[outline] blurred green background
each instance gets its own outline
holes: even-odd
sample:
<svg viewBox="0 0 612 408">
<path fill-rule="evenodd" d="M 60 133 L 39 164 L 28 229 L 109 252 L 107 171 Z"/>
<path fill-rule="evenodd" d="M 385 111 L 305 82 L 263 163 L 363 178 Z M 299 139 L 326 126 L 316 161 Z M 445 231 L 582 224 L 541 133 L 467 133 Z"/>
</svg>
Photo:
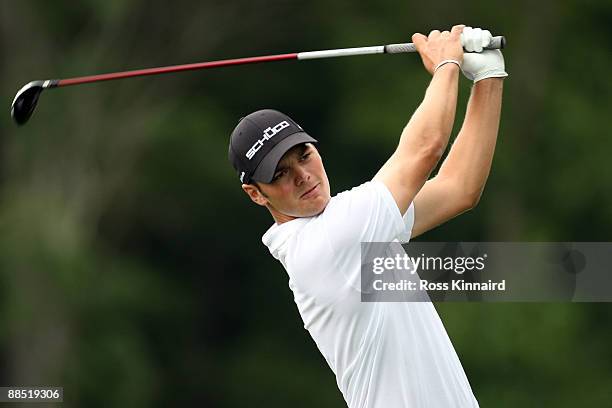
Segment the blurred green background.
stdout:
<svg viewBox="0 0 612 408">
<path fill-rule="evenodd" d="M 340 407 L 345 406 L 332 374 L 303 326 L 287 285 L 287 275 L 259 239 L 272 222 L 268 213 L 247 200 L 227 159 L 228 134 L 242 115 L 269 106 L 290 114 L 311 134 L 318 138 L 334 194 L 370 179 L 394 149 L 402 128 L 422 98 L 429 78 L 416 55 L 367 56 L 302 62 L 283 62 L 124 80 L 43 92 L 36 114 L 24 128 L 14 126 L 8 112 L 14 93 L 29 80 L 69 77 L 131 69 L 228 58 L 411 41 L 410 35 L 459 23 L 490 28 L 493 33 L 507 36 L 509 46 L 504 52 L 508 72 L 498 147 L 487 187 L 478 208 L 418 238 L 427 241 L 611 241 L 612 210 L 611 131 L 612 4 L 609 0 L 428 2 L 382 1 L 361 3 L 343 0 L 279 1 L 81 1 L 7 0 L 0 2 L 0 93 L 6 110 L 0 117 L 0 385 L 63 385 L 66 407 Z M 441 304 L 437 306 L 482 407 L 612 407 L 612 307 L 608 304 Z M 463 78 L 455 132 L 462 121 L 470 84 Z"/>
</svg>

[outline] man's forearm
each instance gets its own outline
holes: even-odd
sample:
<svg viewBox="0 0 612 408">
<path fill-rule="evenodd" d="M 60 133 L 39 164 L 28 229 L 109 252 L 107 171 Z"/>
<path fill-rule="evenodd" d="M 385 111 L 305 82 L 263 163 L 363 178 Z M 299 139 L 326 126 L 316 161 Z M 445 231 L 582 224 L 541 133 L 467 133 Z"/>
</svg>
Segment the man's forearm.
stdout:
<svg viewBox="0 0 612 408">
<path fill-rule="evenodd" d="M 477 82 L 473 87 L 468 105 L 465 119 L 461 129 L 447 157 L 441 167 L 438 176 L 454 178 L 460 185 L 461 191 L 467 195 L 472 202 L 477 202 L 482 192 L 490 171 L 498 133 L 501 110 L 501 105 L 503 85 L 503 80 L 498 78 L 490 78 Z"/>
<path fill-rule="evenodd" d="M 408 157 L 412 156 L 420 148 L 429 147 L 441 149 L 440 156 L 447 146 L 455 116 L 457 101 L 459 68 L 453 64 L 448 64 L 440 69 L 433 77 L 423 100 L 403 130 L 396 153 Z"/>
<path fill-rule="evenodd" d="M 423 101 L 403 130 L 398 147 L 389 159 L 382 167 L 373 179 L 381 181 L 388 187 L 394 198 L 401 213 L 405 212 L 415 196 L 423 186 L 445 150 L 451 132 L 454 119 L 457 99 L 459 68 L 453 64 L 448 64 L 436 72 L 427 90 Z"/>
<path fill-rule="evenodd" d="M 457 100 L 459 68 L 453 64 L 447 64 L 436 73 L 432 79 L 421 104 L 414 113 L 402 132 L 398 146 L 393 154 L 381 169 L 377 176 L 386 177 L 390 174 L 394 174 L 398 182 L 405 183 L 413 186 L 416 193 L 426 180 L 446 148 L 452 128 L 455 115 Z"/>
</svg>

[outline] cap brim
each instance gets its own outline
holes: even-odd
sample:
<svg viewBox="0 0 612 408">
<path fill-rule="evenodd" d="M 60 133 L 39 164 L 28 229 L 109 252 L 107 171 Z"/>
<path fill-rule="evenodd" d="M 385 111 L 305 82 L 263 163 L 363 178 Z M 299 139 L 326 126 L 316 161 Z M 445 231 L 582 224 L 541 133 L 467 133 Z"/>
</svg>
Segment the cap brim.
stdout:
<svg viewBox="0 0 612 408">
<path fill-rule="evenodd" d="M 256 181 L 264 183 L 269 183 L 271 182 L 279 162 L 285 153 L 293 147 L 303 143 L 315 143 L 318 141 L 304 132 L 298 132 L 287 137 L 274 146 L 270 152 L 264 157 L 254 172 L 251 178 Z"/>
</svg>

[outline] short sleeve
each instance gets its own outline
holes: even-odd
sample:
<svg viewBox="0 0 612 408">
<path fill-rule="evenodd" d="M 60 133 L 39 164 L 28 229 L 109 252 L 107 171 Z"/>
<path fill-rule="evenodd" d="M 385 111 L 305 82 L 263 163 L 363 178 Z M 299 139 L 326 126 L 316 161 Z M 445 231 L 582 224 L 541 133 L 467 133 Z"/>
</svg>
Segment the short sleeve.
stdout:
<svg viewBox="0 0 612 408">
<path fill-rule="evenodd" d="M 409 239 L 414 217 L 414 211 L 411 205 L 403 218 L 389 190 L 382 182 L 373 180 L 365 183 L 348 191 L 338 194 L 330 203 L 322 215 L 333 251 L 341 251 L 347 246 L 358 245 L 363 242 L 389 242 L 399 238 Z"/>
<path fill-rule="evenodd" d="M 414 203 L 411 203 L 409 207 L 403 217 L 404 229 L 397 238 L 400 243 L 406 243 L 410 240 L 415 219 Z"/>
</svg>

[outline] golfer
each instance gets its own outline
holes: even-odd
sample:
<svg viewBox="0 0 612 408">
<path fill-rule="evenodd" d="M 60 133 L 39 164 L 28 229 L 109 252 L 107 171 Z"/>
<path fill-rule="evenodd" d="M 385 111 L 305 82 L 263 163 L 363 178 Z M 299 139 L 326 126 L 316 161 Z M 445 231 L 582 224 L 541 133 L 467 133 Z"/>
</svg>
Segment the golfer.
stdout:
<svg viewBox="0 0 612 408">
<path fill-rule="evenodd" d="M 242 188 L 253 202 L 268 209 L 275 222 L 262 238 L 272 255 L 282 263 L 289 276 L 289 285 L 304 324 L 335 375 L 337 383 L 349 408 L 479 407 L 451 342 L 433 305 L 429 302 L 360 302 L 361 242 L 405 242 L 474 207 L 481 196 L 491 165 L 499 126 L 503 78 L 507 75 L 500 50 L 482 50 L 492 36 L 489 31 L 457 25 L 449 31 L 433 31 L 427 36 L 417 33 L 412 38 L 425 67 L 432 77 L 422 102 L 402 131 L 397 148 L 372 180 L 331 197 L 329 182 L 314 139 L 289 117 L 275 110 L 260 110 L 242 118 L 232 133 L 229 148 L 229 158 L 242 184 Z M 474 83 L 463 124 L 450 151 L 435 177 L 429 178 L 447 146 L 455 117 L 460 72 Z"/>
</svg>

